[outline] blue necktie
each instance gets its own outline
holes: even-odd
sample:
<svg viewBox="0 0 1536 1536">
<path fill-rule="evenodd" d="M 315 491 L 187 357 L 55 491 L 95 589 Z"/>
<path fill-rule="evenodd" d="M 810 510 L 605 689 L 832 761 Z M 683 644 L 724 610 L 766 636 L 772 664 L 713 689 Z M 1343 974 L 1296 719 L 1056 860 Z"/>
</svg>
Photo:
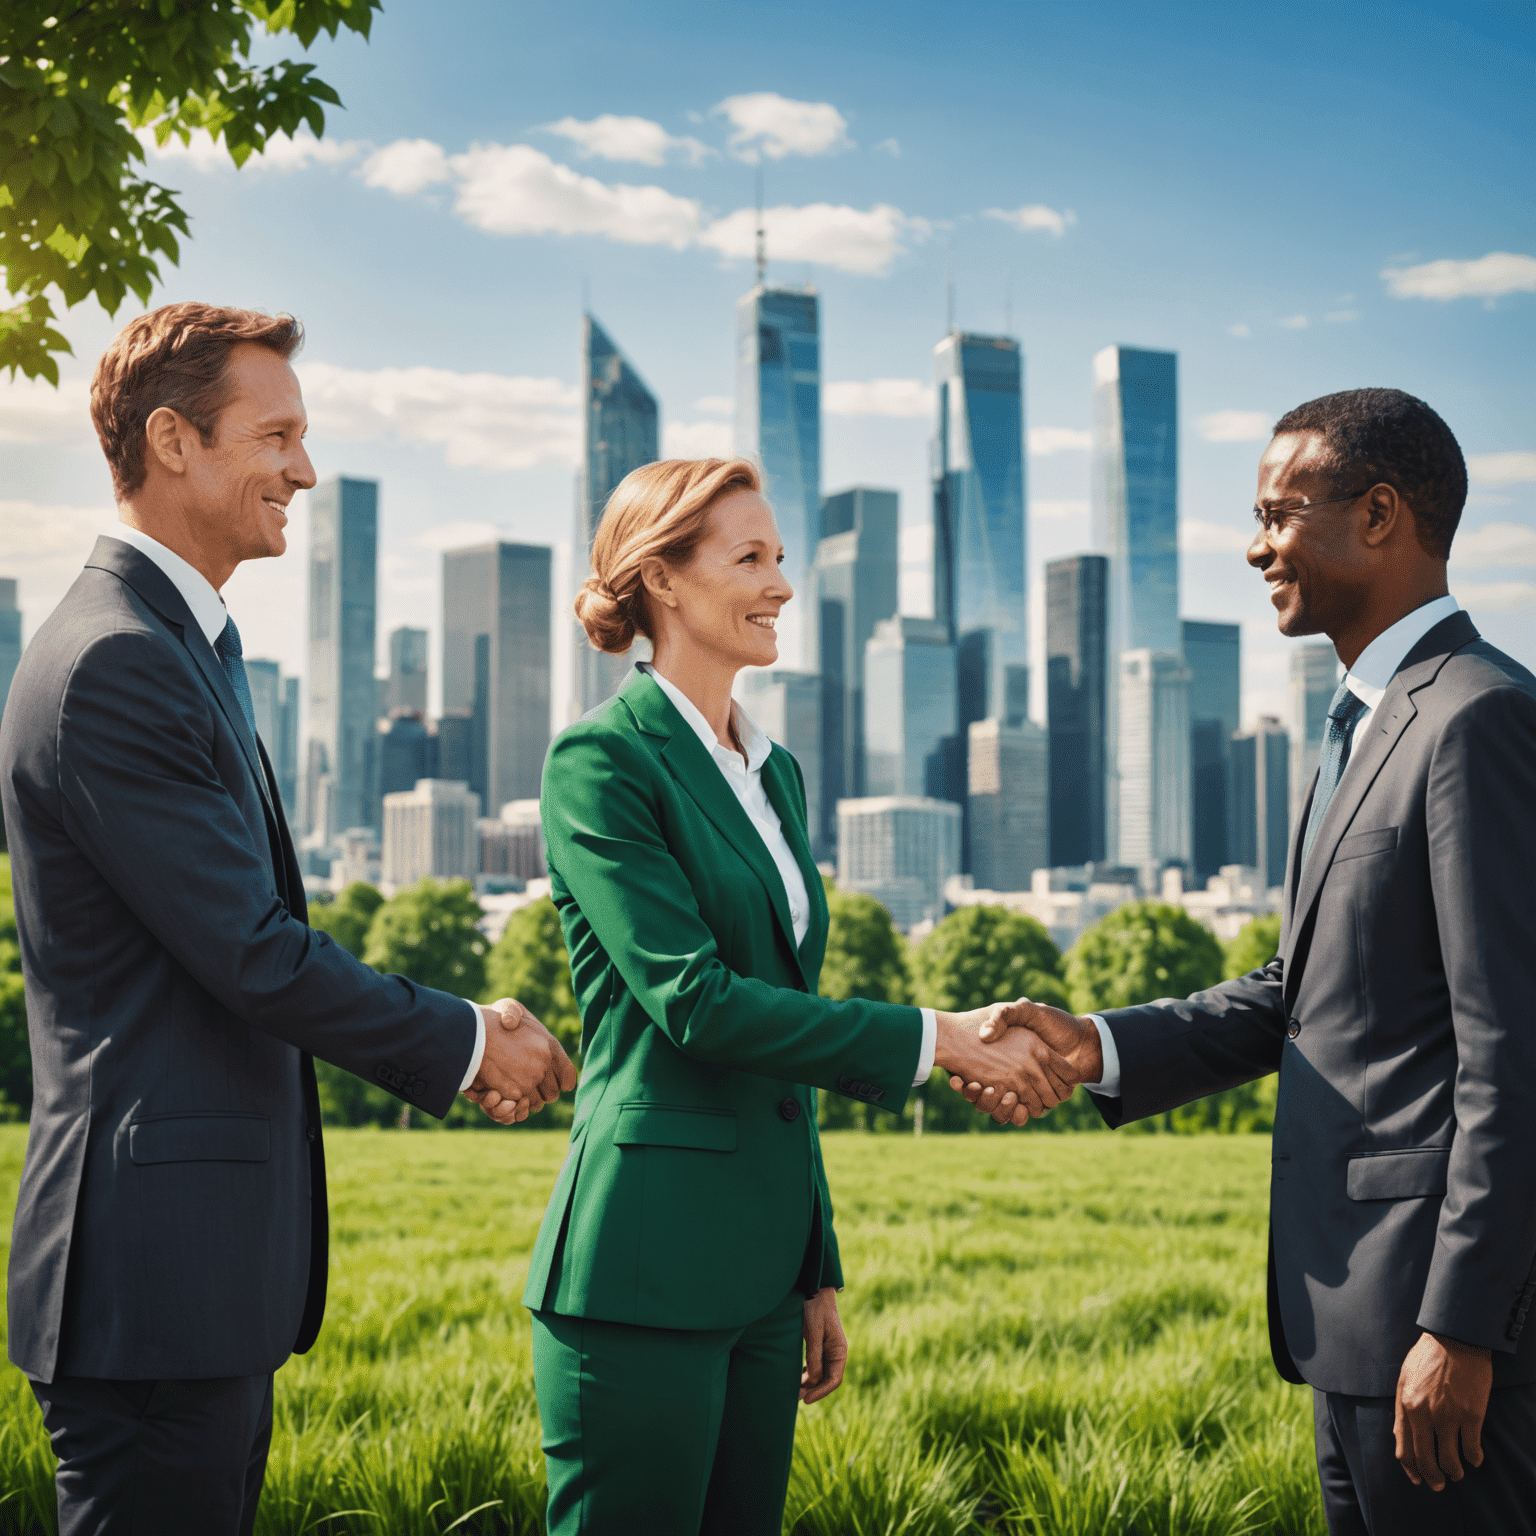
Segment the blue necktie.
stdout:
<svg viewBox="0 0 1536 1536">
<path fill-rule="evenodd" d="M 214 649 L 229 681 L 254 738 L 257 734 L 254 718 L 253 702 L 244 665 L 240 636 L 234 621 L 231 616 L 215 641 Z"/>
<path fill-rule="evenodd" d="M 1301 864 L 1303 871 L 1326 812 L 1350 759 L 1354 727 L 1368 706 L 1348 688 L 1347 683 L 1341 683 L 1332 700 L 1320 756 L 1318 779 L 1312 802 L 1303 845 Z"/>
</svg>

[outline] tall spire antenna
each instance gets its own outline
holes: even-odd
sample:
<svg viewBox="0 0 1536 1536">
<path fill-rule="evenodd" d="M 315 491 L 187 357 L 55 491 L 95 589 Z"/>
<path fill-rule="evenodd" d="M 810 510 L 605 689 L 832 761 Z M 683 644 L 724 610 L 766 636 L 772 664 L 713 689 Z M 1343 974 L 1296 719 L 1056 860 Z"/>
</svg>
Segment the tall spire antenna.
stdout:
<svg viewBox="0 0 1536 1536">
<path fill-rule="evenodd" d="M 756 167 L 755 178 L 756 237 L 755 251 L 756 267 L 756 285 L 761 288 L 765 283 L 766 261 L 766 241 L 763 210 L 763 176 L 761 163 Z"/>
</svg>

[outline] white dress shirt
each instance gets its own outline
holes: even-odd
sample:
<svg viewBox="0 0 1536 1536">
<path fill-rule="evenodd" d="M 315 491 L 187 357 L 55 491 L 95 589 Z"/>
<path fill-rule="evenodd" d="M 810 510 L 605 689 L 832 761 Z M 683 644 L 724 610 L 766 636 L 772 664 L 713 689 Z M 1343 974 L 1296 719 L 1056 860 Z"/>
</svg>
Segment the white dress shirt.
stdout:
<svg viewBox="0 0 1536 1536">
<path fill-rule="evenodd" d="M 762 840 L 779 873 L 787 896 L 796 944 L 802 943 L 809 928 L 811 903 L 805 880 L 761 779 L 761 770 L 771 753 L 773 744 L 737 701 L 732 700 L 733 722 L 746 757 L 722 745 L 697 705 L 648 662 L 638 666 L 654 679 L 705 747 Z M 933 1009 L 921 1009 L 923 1027 L 922 1042 L 914 1086 L 926 1081 L 932 1069 L 936 1050 L 936 1017 Z"/>
<path fill-rule="evenodd" d="M 1357 717 L 1351 741 L 1359 741 L 1365 723 L 1383 698 L 1388 686 L 1411 650 L 1431 629 L 1460 610 L 1457 600 L 1448 593 L 1415 609 L 1372 640 L 1345 675 L 1344 684 L 1367 708 Z M 1099 1033 L 1105 1072 L 1098 1083 L 1084 1086 L 1107 1097 L 1120 1096 L 1120 1063 L 1113 1035 L 1102 1016 L 1093 1014 Z"/>
<path fill-rule="evenodd" d="M 179 555 L 139 529 L 121 523 L 109 536 L 128 544 L 151 560 L 175 586 L 210 645 L 215 644 L 230 616 L 221 595 L 199 571 Z M 473 1010 L 476 1026 L 476 1037 L 468 1069 L 461 1084 L 460 1092 L 471 1084 L 478 1073 L 485 1049 L 485 1024 L 480 1005 L 465 1001 Z"/>
</svg>

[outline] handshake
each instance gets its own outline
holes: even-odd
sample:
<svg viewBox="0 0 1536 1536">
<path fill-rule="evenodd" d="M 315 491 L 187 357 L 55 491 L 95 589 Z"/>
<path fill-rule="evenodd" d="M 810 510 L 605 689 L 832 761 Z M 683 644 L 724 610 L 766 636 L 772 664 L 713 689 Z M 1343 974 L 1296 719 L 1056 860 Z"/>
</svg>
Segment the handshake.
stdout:
<svg viewBox="0 0 1536 1536">
<path fill-rule="evenodd" d="M 561 1093 L 575 1088 L 578 1072 L 559 1042 L 531 1012 L 515 999 L 503 998 L 481 1009 L 485 1023 L 485 1047 L 478 1073 L 464 1094 L 499 1125 L 524 1121 L 532 1111 L 556 1100 Z"/>
<path fill-rule="evenodd" d="M 935 1064 L 950 1073 L 950 1086 L 997 1123 L 1021 1126 L 1064 1101 L 1080 1083 L 1098 1083 L 1103 1077 L 1103 1060 L 1097 1025 L 1089 1018 L 1075 1016 L 1055 1008 L 1021 999 L 963 1013 L 937 1013 L 938 1034 Z"/>
</svg>

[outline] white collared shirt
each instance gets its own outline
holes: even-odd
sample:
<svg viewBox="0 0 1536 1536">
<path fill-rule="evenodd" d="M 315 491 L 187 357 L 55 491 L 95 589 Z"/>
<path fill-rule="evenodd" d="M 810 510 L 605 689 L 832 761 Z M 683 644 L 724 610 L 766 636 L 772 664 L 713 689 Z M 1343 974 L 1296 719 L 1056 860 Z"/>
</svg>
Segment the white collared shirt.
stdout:
<svg viewBox="0 0 1536 1536">
<path fill-rule="evenodd" d="M 810 899 L 805 879 L 762 782 L 761 771 L 771 753 L 773 744 L 735 699 L 731 705 L 736 734 L 746 752 L 746 758 L 721 744 L 702 712 L 676 685 L 659 673 L 651 663 L 642 663 L 638 667 L 654 679 L 704 746 L 759 835 L 782 880 L 788 902 L 797 946 L 804 941 L 810 922 Z M 932 1069 L 936 1047 L 936 1017 L 933 1009 L 922 1008 L 923 1038 L 914 1086 L 926 1081 Z"/>
<path fill-rule="evenodd" d="M 1362 727 L 1382 700 L 1392 680 L 1410 651 L 1431 629 L 1460 610 L 1456 598 L 1448 594 L 1421 605 L 1388 628 L 1369 643 L 1346 674 L 1343 684 L 1368 707 L 1357 717 L 1352 740 L 1360 740 Z M 1109 1098 L 1120 1096 L 1120 1063 L 1113 1035 L 1102 1016 L 1092 1014 L 1099 1031 L 1104 1070 L 1099 1082 L 1086 1087 Z"/>
<path fill-rule="evenodd" d="M 201 573 L 182 557 L 143 531 L 121 523 L 109 536 L 124 542 L 150 559 L 175 586 L 210 645 L 215 644 L 230 616 L 221 595 Z M 478 1073 L 485 1049 L 485 1024 L 480 1005 L 464 1000 L 473 1009 L 476 1025 L 476 1036 L 468 1070 L 461 1084 L 461 1092 L 471 1084 Z"/>
</svg>

